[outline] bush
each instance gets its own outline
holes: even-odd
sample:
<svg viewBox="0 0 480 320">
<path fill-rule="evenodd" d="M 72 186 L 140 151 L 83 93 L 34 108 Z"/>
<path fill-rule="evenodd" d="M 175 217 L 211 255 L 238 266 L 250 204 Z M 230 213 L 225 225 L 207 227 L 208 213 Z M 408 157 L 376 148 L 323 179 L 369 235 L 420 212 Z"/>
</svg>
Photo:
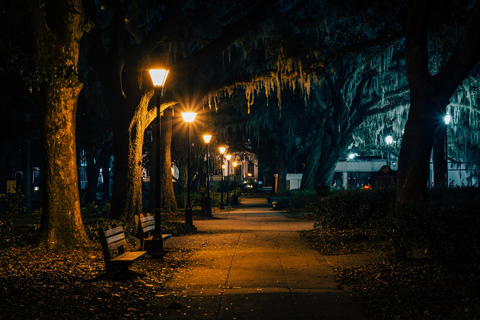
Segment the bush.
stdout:
<svg viewBox="0 0 480 320">
<path fill-rule="evenodd" d="M 305 190 L 304 191 L 298 190 L 286 190 L 279 192 L 276 196 L 285 198 L 281 198 L 276 202 L 275 209 L 293 208 L 298 209 L 304 209 L 306 210 L 311 208 L 313 203 L 316 201 L 316 195 L 315 191 Z"/>
<path fill-rule="evenodd" d="M 348 191 L 342 191 L 335 193 L 331 193 L 329 197 L 323 198 L 318 198 L 310 203 L 309 209 L 313 212 L 317 221 L 316 226 L 325 227 L 331 227 L 339 229 L 349 229 L 365 227 L 377 220 L 386 217 L 389 213 L 393 211 L 395 202 L 395 190 L 350 190 Z"/>
<path fill-rule="evenodd" d="M 429 190 L 428 197 L 426 201 L 416 203 L 414 207 L 395 209 L 395 190 L 359 190 L 343 191 L 332 194 L 327 198 L 320 198 L 312 203 L 312 210 L 315 215 L 317 226 L 325 228 L 333 228 L 341 230 L 360 228 L 371 231 L 380 238 L 389 240 L 383 242 L 383 250 L 389 258 L 402 260 L 412 256 L 427 257 L 446 262 L 461 261 L 471 261 L 480 258 L 480 240 L 479 236 L 480 216 L 480 193 L 478 188 L 444 188 Z"/>
</svg>

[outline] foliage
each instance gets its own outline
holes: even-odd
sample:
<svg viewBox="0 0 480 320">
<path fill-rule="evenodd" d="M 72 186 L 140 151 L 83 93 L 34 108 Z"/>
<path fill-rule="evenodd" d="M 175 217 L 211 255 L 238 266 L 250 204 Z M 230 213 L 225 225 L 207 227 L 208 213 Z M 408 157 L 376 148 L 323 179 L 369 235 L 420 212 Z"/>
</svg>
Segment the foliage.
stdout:
<svg viewBox="0 0 480 320">
<path fill-rule="evenodd" d="M 394 207 L 395 199 L 395 190 L 345 190 L 333 193 L 327 198 L 319 198 L 315 201 L 311 203 L 310 209 L 314 214 L 317 221 L 316 226 L 327 228 L 331 227 L 341 229 L 352 229 L 366 226 L 376 220 L 386 217 L 388 213 L 391 213 Z"/>
<path fill-rule="evenodd" d="M 276 202 L 275 209 L 281 209 L 290 208 L 303 209 L 310 208 L 316 200 L 316 195 L 315 191 L 307 190 L 283 190 L 276 195 L 281 198 Z"/>
<path fill-rule="evenodd" d="M 154 301 L 165 288 L 166 284 L 178 270 L 184 267 L 192 252 L 188 250 L 171 249 L 162 259 L 143 259 L 133 264 L 126 275 L 119 274 L 113 281 L 105 277 L 105 267 L 100 246 L 96 245 L 70 249 L 47 251 L 32 248 L 12 249 L 5 252 L 0 260 L 0 299 L 2 303 L 2 319 L 147 319 L 158 315 L 158 306 Z"/>
<path fill-rule="evenodd" d="M 94 221 L 93 223 L 86 226 L 85 230 L 89 239 L 95 242 L 99 242 L 98 230 L 101 226 L 105 230 L 113 228 L 117 226 L 121 226 L 124 228 L 125 236 L 128 242 L 133 245 L 137 244 L 138 240 L 135 235 L 136 235 L 136 231 L 134 226 L 129 224 L 125 224 L 123 221 L 104 218 L 101 218 Z"/>
<path fill-rule="evenodd" d="M 210 196 L 211 202 L 212 207 L 216 207 L 220 206 L 221 198 L 221 193 L 219 192 L 210 192 Z M 191 203 L 192 207 L 200 207 L 202 204 L 202 195 L 197 193 L 191 193 Z M 176 196 L 176 200 L 178 208 L 183 208 L 185 207 L 187 194 L 185 193 L 181 193 L 177 195 Z M 226 192 L 223 193 L 224 203 L 225 203 L 226 195 L 227 197 Z M 206 197 L 206 194 L 203 196 Z"/>
<path fill-rule="evenodd" d="M 24 247 L 27 243 L 28 239 L 29 238 L 25 236 L 25 232 L 20 231 L 15 229 L 13 222 L 14 221 L 8 220 L 4 221 L 0 221 L 0 253 L 8 248 L 19 248 Z"/>
<path fill-rule="evenodd" d="M 23 214 L 27 213 L 28 209 L 28 208 L 24 206 L 24 197 L 23 193 L 19 191 L 20 192 L 12 193 L 7 193 L 4 197 L 0 198 L 0 205 L 2 209 L 1 213 L 4 214 L 12 215 L 17 214 Z"/>
<path fill-rule="evenodd" d="M 311 240 L 317 238 L 317 242 L 324 242 L 323 246 L 340 246 L 351 241 L 350 237 L 352 233 L 363 234 L 358 240 L 370 242 L 375 241 L 377 247 L 382 249 L 389 258 L 396 260 L 404 260 L 410 257 L 426 257 L 443 261 L 472 261 L 480 258 L 480 242 L 477 229 L 480 224 L 480 217 L 478 209 L 480 202 L 479 192 L 478 188 L 445 188 L 430 190 L 428 201 L 418 203 L 413 207 L 394 210 L 395 198 L 395 190 L 384 190 L 344 191 L 332 194 L 329 198 L 322 198 L 313 203 L 312 209 L 315 214 L 316 226 L 320 227 L 316 234 L 306 234 Z M 334 238 L 327 235 L 333 230 L 337 230 Z"/>
</svg>

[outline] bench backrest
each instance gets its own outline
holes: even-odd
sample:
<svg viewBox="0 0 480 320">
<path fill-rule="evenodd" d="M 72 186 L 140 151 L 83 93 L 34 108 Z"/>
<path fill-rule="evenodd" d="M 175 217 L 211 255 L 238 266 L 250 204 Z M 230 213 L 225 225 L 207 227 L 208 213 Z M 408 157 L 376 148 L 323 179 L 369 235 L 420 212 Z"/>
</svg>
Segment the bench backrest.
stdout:
<svg viewBox="0 0 480 320">
<path fill-rule="evenodd" d="M 119 255 L 125 253 L 125 247 L 127 244 L 125 237 L 124 231 L 122 226 L 119 226 L 105 231 L 101 226 L 98 231 L 100 238 L 101 243 L 106 262 L 112 258 L 112 252 L 117 251 Z"/>
<path fill-rule="evenodd" d="M 155 229 L 155 223 L 154 216 L 147 216 L 143 217 L 143 215 L 140 215 L 138 227 L 139 227 L 139 233 L 145 234 L 147 233 L 148 234 L 152 233 Z"/>
</svg>

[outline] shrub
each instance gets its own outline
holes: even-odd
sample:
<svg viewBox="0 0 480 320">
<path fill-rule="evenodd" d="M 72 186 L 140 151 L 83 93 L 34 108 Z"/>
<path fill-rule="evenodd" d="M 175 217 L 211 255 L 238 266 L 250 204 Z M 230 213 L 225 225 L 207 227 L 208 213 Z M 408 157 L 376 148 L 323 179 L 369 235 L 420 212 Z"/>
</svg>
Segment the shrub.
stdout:
<svg viewBox="0 0 480 320">
<path fill-rule="evenodd" d="M 312 203 L 316 201 L 316 195 L 315 191 L 305 190 L 304 191 L 298 190 L 285 190 L 280 192 L 275 196 L 284 197 L 286 198 L 280 198 L 275 205 L 275 209 L 293 208 L 300 209 L 304 209 L 306 210 L 312 207 Z"/>
<path fill-rule="evenodd" d="M 325 227 L 331 227 L 339 229 L 350 229 L 364 227 L 372 223 L 376 220 L 386 217 L 389 212 L 392 212 L 395 202 L 395 190 L 350 190 L 333 193 L 328 197 L 324 198 L 317 198 L 310 203 L 309 208 L 314 214 L 317 221 L 316 226 Z"/>
</svg>

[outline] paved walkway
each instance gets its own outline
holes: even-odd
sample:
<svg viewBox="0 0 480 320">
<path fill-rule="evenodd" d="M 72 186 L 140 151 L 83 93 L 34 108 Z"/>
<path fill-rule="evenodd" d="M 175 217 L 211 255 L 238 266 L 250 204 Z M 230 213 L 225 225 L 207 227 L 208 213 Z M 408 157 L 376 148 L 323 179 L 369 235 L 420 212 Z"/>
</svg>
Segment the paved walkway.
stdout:
<svg viewBox="0 0 480 320">
<path fill-rule="evenodd" d="M 304 239 L 300 238 L 298 231 L 313 228 L 313 222 L 285 218 L 281 213 L 272 210 L 265 199 L 244 198 L 240 207 L 233 211 L 214 215 L 216 219 L 203 221 L 193 221 L 200 233 L 194 235 L 173 238 L 165 242 L 165 248 L 179 247 L 196 249 L 187 268 L 180 270 L 169 283 L 168 293 L 156 301 L 161 319 L 340 319 L 362 319 L 358 301 L 347 292 L 337 289 L 337 283 L 333 281 L 333 270 L 326 258 L 310 248 Z"/>
</svg>

